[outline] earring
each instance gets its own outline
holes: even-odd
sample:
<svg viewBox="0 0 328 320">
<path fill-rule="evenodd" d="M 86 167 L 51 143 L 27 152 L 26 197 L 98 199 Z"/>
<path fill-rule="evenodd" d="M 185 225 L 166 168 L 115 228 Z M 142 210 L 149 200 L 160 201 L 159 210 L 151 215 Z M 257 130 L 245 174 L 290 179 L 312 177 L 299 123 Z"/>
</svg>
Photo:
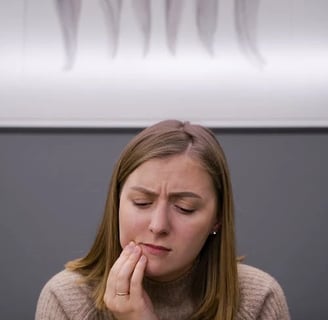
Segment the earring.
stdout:
<svg viewBox="0 0 328 320">
<path fill-rule="evenodd" d="M 214 231 L 210 234 L 215 235 L 218 233 L 215 231 Z"/>
</svg>

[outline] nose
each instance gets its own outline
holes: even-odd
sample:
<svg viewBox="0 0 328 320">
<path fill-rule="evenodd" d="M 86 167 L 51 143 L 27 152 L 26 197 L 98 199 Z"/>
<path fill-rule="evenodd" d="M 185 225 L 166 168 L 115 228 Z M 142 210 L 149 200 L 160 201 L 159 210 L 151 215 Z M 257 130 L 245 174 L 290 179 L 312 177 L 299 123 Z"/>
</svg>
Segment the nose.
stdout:
<svg viewBox="0 0 328 320">
<path fill-rule="evenodd" d="M 154 209 L 151 214 L 149 226 L 149 230 L 154 234 L 159 235 L 165 235 L 169 234 L 171 226 L 170 227 L 170 223 L 168 205 L 164 203 L 158 203 L 154 208 Z"/>
</svg>

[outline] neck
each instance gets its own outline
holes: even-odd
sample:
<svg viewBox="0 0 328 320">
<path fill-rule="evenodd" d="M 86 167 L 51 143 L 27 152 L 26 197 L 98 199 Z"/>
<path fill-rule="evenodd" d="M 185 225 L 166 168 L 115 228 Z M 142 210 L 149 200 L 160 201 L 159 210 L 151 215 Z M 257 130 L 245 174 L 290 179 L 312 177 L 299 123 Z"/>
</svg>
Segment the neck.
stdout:
<svg viewBox="0 0 328 320">
<path fill-rule="evenodd" d="M 198 268 L 198 263 L 194 263 L 186 272 L 174 280 L 166 281 L 161 281 L 148 277 L 144 277 L 144 288 L 151 299 L 157 314 L 160 316 L 160 319 L 170 319 L 174 318 L 179 319 L 188 319 L 195 309 L 201 300 L 201 291 L 196 288 L 197 284 L 196 277 L 199 272 Z"/>
</svg>

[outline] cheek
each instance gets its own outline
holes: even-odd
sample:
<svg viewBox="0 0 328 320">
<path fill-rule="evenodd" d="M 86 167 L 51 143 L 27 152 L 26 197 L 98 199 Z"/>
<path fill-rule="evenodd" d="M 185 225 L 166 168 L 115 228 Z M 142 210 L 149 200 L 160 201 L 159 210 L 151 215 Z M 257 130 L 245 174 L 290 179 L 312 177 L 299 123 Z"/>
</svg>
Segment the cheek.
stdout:
<svg viewBox="0 0 328 320">
<path fill-rule="evenodd" d="M 128 237 L 129 231 L 129 227 L 127 224 L 128 220 L 123 217 L 120 214 L 119 221 L 119 234 L 121 247 L 124 248 L 129 242 L 130 241 Z"/>
<path fill-rule="evenodd" d="M 119 226 L 120 242 L 122 247 L 126 246 L 130 241 L 136 241 L 136 240 L 138 236 L 141 232 L 143 228 L 143 222 L 138 219 L 137 218 L 136 214 L 133 213 L 133 209 L 126 206 L 121 206 L 119 212 Z"/>
<path fill-rule="evenodd" d="M 198 248 L 200 250 L 205 242 L 209 235 L 209 234 L 207 231 L 203 230 L 202 231 L 191 233 L 185 237 L 186 244 L 187 243 L 192 244 L 193 246 Z"/>
<path fill-rule="evenodd" d="M 130 235 L 131 231 L 129 230 L 132 229 L 130 223 L 131 225 L 131 219 L 129 219 L 129 214 L 128 216 L 129 209 L 125 206 L 127 205 L 120 205 L 119 210 L 119 232 L 120 242 L 123 249 L 131 240 L 128 235 Z"/>
<path fill-rule="evenodd" d="M 186 236 L 195 239 L 200 239 L 207 238 L 210 232 L 213 228 L 215 219 L 210 217 L 209 216 L 204 214 L 200 214 L 200 215 L 194 217 L 182 216 L 178 216 L 178 219 L 175 220 L 175 223 L 178 229 L 179 229 L 179 233 L 183 233 Z"/>
<path fill-rule="evenodd" d="M 192 247 L 196 250 L 200 251 L 208 237 L 210 233 L 211 228 L 209 224 L 207 223 L 197 223 L 195 224 L 190 224 L 192 225 L 184 224 L 184 225 L 182 229 L 180 231 L 180 238 L 188 247 Z"/>
</svg>

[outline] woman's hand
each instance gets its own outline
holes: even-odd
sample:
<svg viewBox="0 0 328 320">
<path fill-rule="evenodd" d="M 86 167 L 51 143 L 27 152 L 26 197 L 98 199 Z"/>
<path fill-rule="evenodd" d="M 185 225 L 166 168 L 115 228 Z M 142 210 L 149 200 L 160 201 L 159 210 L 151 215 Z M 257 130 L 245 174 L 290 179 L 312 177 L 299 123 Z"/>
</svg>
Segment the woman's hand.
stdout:
<svg viewBox="0 0 328 320">
<path fill-rule="evenodd" d="M 142 286 L 142 282 L 147 262 L 147 258 L 142 253 L 141 248 L 132 242 L 125 247 L 120 256 L 115 263 L 109 273 L 107 281 L 107 285 L 104 297 L 104 301 L 108 309 L 112 312 L 116 319 L 121 320 L 156 320 L 158 319 L 154 312 L 150 298 L 144 290 Z"/>
</svg>

